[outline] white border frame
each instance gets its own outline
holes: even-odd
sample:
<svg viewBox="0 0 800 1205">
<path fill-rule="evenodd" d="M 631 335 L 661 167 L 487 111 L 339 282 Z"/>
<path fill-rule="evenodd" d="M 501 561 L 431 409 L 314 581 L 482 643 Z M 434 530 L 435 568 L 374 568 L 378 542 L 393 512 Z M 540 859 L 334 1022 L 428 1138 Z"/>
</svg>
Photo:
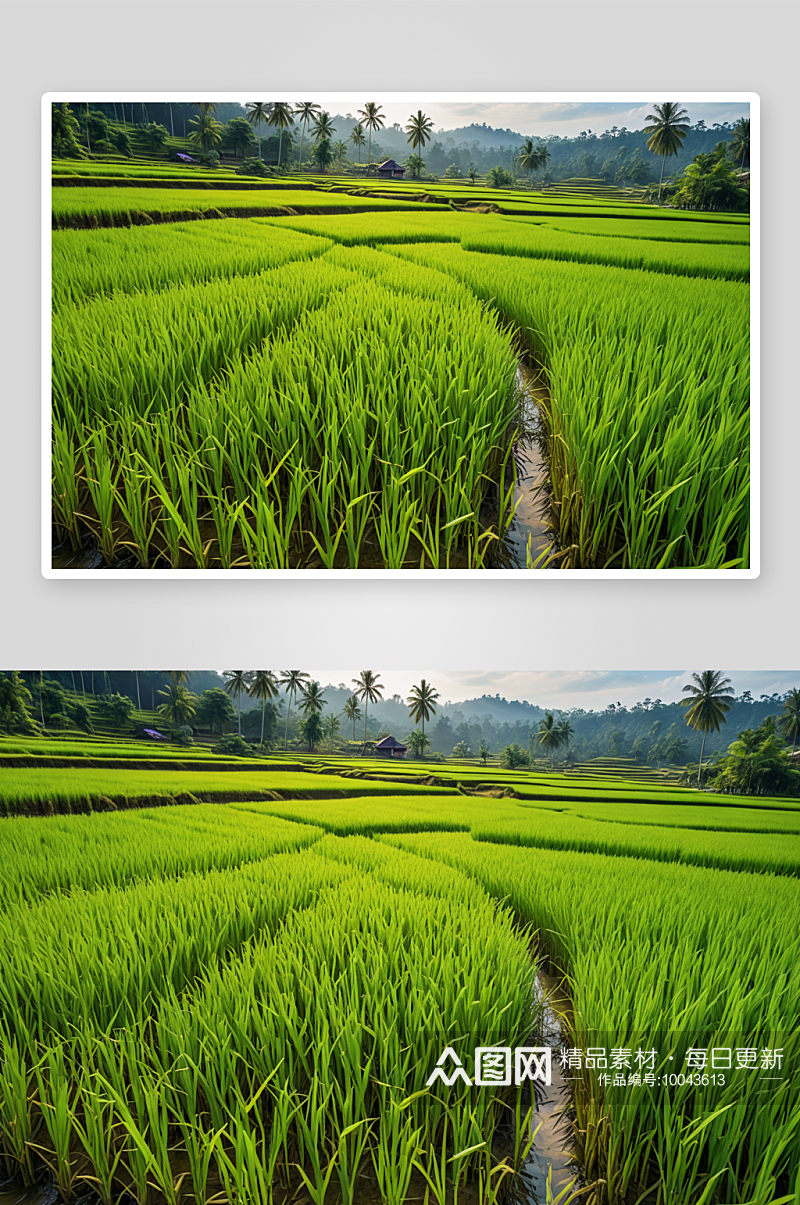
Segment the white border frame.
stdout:
<svg viewBox="0 0 800 1205">
<path fill-rule="evenodd" d="M 51 104 L 63 102 L 195 102 L 197 92 L 46 92 L 42 98 L 42 213 L 42 344 L 41 573 L 45 579 L 131 580 L 222 579 L 365 579 L 406 578 L 422 582 L 433 577 L 442 579 L 562 581 L 568 578 L 596 579 L 753 579 L 759 577 L 761 542 L 760 517 L 761 466 L 760 452 L 760 96 L 751 92 L 680 92 L 680 103 L 739 102 L 750 105 L 751 133 L 751 212 L 750 331 L 751 337 L 750 490 L 750 568 L 725 570 L 699 569 L 564 570 L 544 571 L 521 569 L 470 570 L 282 569 L 267 570 L 155 569 L 124 570 L 54 569 L 52 563 L 51 338 L 52 213 L 51 150 Z M 395 103 L 406 101 L 469 102 L 479 98 L 487 103 L 605 102 L 652 103 L 653 95 L 640 92 L 387 92 L 381 94 L 384 102 Z M 354 90 L 316 93 L 320 102 L 330 106 L 353 101 Z M 242 93 L 208 92 L 209 99 L 242 103 Z"/>
</svg>

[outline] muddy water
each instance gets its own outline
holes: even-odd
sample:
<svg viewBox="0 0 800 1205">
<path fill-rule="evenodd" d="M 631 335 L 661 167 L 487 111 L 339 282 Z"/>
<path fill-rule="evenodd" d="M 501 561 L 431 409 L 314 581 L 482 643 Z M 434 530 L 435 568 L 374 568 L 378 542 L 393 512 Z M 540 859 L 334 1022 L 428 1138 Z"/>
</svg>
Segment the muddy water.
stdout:
<svg viewBox="0 0 800 1205">
<path fill-rule="evenodd" d="M 58 1192 L 52 1184 L 45 1183 L 28 1187 L 23 1186 L 21 1181 L 11 1181 L 4 1183 L 0 1183 L 0 1205 L 55 1205 L 60 1200 Z"/>
<path fill-rule="evenodd" d="M 550 401 L 546 382 L 539 369 L 520 363 L 517 372 L 517 387 L 523 395 L 523 435 L 514 448 L 514 456 L 517 472 L 517 484 L 514 499 L 516 506 L 515 518 L 506 538 L 506 543 L 520 567 L 525 568 L 527 564 L 526 554 L 529 538 L 533 560 L 548 547 L 551 541 L 547 524 L 547 501 L 544 489 L 548 474 L 548 468 L 541 451 L 539 436 L 541 428 L 540 407 Z"/>
<path fill-rule="evenodd" d="M 562 1034 L 562 1021 L 570 1015 L 571 1003 L 564 993 L 560 980 L 539 969 L 536 979 L 537 998 L 544 1003 L 541 1041 L 553 1049 L 551 1084 L 538 1101 L 532 1127 L 540 1127 L 536 1136 L 527 1161 L 521 1170 L 514 1194 L 520 1205 L 543 1205 L 546 1199 L 547 1178 L 550 1173 L 553 1197 L 570 1184 L 577 1188 L 579 1169 L 573 1160 L 570 1122 L 563 1114 L 569 1104 L 569 1085 L 564 1077 L 555 1053 L 564 1042 Z"/>
</svg>

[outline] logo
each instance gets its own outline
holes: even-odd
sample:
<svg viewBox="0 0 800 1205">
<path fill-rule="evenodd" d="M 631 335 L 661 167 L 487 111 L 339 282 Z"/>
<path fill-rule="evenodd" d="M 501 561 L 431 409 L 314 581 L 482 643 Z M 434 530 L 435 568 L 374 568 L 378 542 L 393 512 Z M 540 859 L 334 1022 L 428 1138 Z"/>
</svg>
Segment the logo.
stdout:
<svg viewBox="0 0 800 1205">
<path fill-rule="evenodd" d="M 513 1049 L 496 1047 L 476 1048 L 474 1052 L 475 1079 L 470 1079 L 459 1057 L 453 1048 L 446 1047 L 426 1083 L 429 1088 L 438 1080 L 449 1087 L 458 1081 L 471 1086 L 518 1086 L 528 1081 L 538 1082 L 547 1086 L 551 1086 L 552 1062 L 552 1050 L 548 1047 L 529 1048 L 521 1047 Z M 450 1074 L 445 1070 L 445 1065 L 449 1060 L 451 1064 Z"/>
</svg>

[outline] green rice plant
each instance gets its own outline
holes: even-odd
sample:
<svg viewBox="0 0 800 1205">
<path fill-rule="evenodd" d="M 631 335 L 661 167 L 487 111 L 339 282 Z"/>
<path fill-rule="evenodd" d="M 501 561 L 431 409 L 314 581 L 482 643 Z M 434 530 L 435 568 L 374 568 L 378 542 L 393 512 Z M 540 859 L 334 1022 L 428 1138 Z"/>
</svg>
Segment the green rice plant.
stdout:
<svg viewBox="0 0 800 1205">
<path fill-rule="evenodd" d="M 103 1205 L 115 1205 L 116 1195 L 114 1188 L 124 1147 L 118 1142 L 112 1102 L 82 1084 L 80 1095 L 83 1112 L 82 1118 L 73 1112 L 72 1126 L 79 1139 L 92 1171 L 79 1173 L 75 1178 L 76 1182 L 87 1183 L 99 1197 Z M 206 1205 L 198 1195 L 198 1205 Z"/>
<path fill-rule="evenodd" d="M 393 200 L 376 197 L 350 197 L 346 199 L 317 191 L 284 189 L 273 192 L 248 188 L 221 191 L 165 188 L 107 187 L 102 188 L 75 186 L 54 189 L 52 195 L 52 222 L 54 229 L 132 226 L 193 219 L 279 214 L 308 210 L 315 212 L 399 211 L 420 208 L 417 202 L 400 198 Z M 442 202 L 425 206 L 433 210 L 447 208 Z"/>
<path fill-rule="evenodd" d="M 7 1021 L 4 1015 L 2 1030 L 0 1034 L 0 1139 L 8 1176 L 19 1175 L 25 1185 L 32 1184 L 34 1177 L 31 1155 L 33 1132 L 31 1114 L 31 1069 L 25 1064 L 24 1047 L 15 1037 L 10 1036 L 6 1028 Z"/>
<path fill-rule="evenodd" d="M 474 839 L 481 841 L 498 841 L 527 846 L 592 851 L 648 859 L 690 863 L 703 866 L 800 876 L 800 836 L 783 833 L 754 834 L 745 832 L 709 832 L 661 825 L 637 824 L 632 821 L 620 824 L 613 821 L 588 819 L 578 814 L 565 814 L 539 808 L 529 808 L 526 816 L 474 824 L 471 831 Z"/>
<path fill-rule="evenodd" d="M 63 1048 L 59 1046 L 45 1051 L 42 1059 L 34 1068 L 41 1114 L 51 1146 L 44 1146 L 40 1142 L 31 1144 L 51 1170 L 54 1182 L 63 1200 L 68 1203 L 72 1200 L 76 1171 L 71 1152 L 73 1133 L 74 1077 L 65 1061 Z"/>
<path fill-rule="evenodd" d="M 123 229 L 83 231 L 55 230 L 52 237 L 52 294 L 54 309 L 82 304 L 96 298 L 125 294 L 154 294 L 176 284 L 185 286 L 216 278 L 227 279 L 258 274 L 296 260 L 309 261 L 325 252 L 332 244 L 330 239 L 308 236 L 289 229 L 280 231 L 274 227 L 231 219 L 200 226 L 193 223 L 177 223 L 162 227 L 134 227 Z"/>
<path fill-rule="evenodd" d="M 598 235 L 609 238 L 641 239 L 674 242 L 690 242 L 722 244 L 727 243 L 737 246 L 749 245 L 750 239 L 749 223 L 743 224 L 705 222 L 677 222 L 672 214 L 667 219 L 619 219 L 613 220 L 564 217 L 542 218 L 539 223 L 545 227 L 579 234 Z"/>
<path fill-rule="evenodd" d="M 800 938 L 785 922 L 798 909 L 797 881 L 768 874 L 751 875 L 590 854 L 515 848 L 475 841 L 465 834 L 424 834 L 381 839 L 470 873 L 490 891 L 503 898 L 541 932 L 549 957 L 567 973 L 574 1013 L 568 1044 L 628 1047 L 643 1041 L 658 1048 L 661 1069 L 677 1064 L 687 1047 L 782 1047 L 785 1064 L 797 1057 L 796 1011 L 800 988 L 795 949 Z M 729 1075 L 724 1086 L 677 1086 L 651 1094 L 602 1088 L 593 1073 L 576 1073 L 573 1095 L 579 1126 L 587 1132 L 588 1154 L 601 1181 L 595 1188 L 600 1200 L 616 1202 L 658 1187 L 680 1199 L 772 1201 L 776 1192 L 797 1191 L 797 1172 L 791 1151 L 797 1139 L 798 1080 L 790 1075 L 766 1089 L 757 1076 Z"/>
<path fill-rule="evenodd" d="M 390 1099 L 387 1106 L 383 1108 L 379 1118 L 375 1144 L 372 1154 L 372 1163 L 381 1196 L 382 1205 L 403 1205 L 408 1193 L 415 1161 L 420 1157 L 419 1144 L 422 1127 L 413 1130 L 412 1118 L 404 1113 L 404 1103 Z"/>
<path fill-rule="evenodd" d="M 705 281 L 591 265 L 569 264 L 466 251 L 449 245 L 392 246 L 393 253 L 453 274 L 493 306 L 524 335 L 531 357 L 546 366 L 551 400 L 545 412 L 555 541 L 551 559 L 563 567 L 663 568 L 676 567 L 746 567 L 749 556 L 749 293 L 745 285 L 731 281 Z"/>
<path fill-rule="evenodd" d="M 630 238 L 609 237 L 603 232 L 581 233 L 552 224 L 544 225 L 514 217 L 510 218 L 485 219 L 460 240 L 465 250 L 516 256 L 523 255 L 581 263 L 597 263 L 664 273 L 742 281 L 749 280 L 749 244 L 725 244 L 711 241 L 695 242 L 657 240 L 651 243 L 646 232 Z"/>
</svg>

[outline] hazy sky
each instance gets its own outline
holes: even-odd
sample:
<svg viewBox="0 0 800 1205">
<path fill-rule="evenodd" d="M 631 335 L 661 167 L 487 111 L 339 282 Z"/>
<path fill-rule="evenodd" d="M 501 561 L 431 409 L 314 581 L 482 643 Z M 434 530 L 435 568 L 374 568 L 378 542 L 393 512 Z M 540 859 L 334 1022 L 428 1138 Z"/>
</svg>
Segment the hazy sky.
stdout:
<svg viewBox="0 0 800 1205">
<path fill-rule="evenodd" d="M 405 699 L 411 686 L 424 677 L 439 691 L 442 701 L 459 701 L 487 694 L 499 694 L 509 700 L 524 700 L 545 707 L 567 708 L 580 707 L 590 710 L 601 710 L 611 703 L 621 702 L 628 706 L 649 696 L 667 702 L 682 698 L 682 686 L 691 680 L 691 671 L 470 671 L 428 670 L 378 671 L 385 688 L 384 698 L 399 692 Z M 753 695 L 781 693 L 800 686 L 800 671 L 726 671 L 737 695 L 749 689 Z M 307 671 L 324 685 L 344 682 L 348 687 L 359 672 L 355 670 L 320 669 Z"/>
<path fill-rule="evenodd" d="M 735 121 L 750 114 L 747 102 L 685 102 L 678 96 L 644 98 L 639 102 L 548 101 L 543 103 L 490 102 L 471 99 L 455 102 L 437 100 L 435 94 L 420 94 L 401 100 L 382 99 L 379 94 L 368 97 L 382 106 L 386 127 L 398 122 L 404 128 L 410 115 L 421 108 L 433 122 L 437 132 L 475 123 L 516 131 L 526 136 L 542 136 L 553 134 L 569 137 L 586 130 L 599 134 L 614 126 L 642 129 L 653 103 L 668 99 L 676 100 L 686 108 L 691 122 L 696 123 L 701 117 L 710 127 L 714 122 Z M 294 105 L 300 100 L 313 99 L 334 113 L 352 113 L 355 119 L 367 97 L 338 93 L 285 97 Z M 243 103 L 253 97 L 241 97 Z"/>
</svg>

